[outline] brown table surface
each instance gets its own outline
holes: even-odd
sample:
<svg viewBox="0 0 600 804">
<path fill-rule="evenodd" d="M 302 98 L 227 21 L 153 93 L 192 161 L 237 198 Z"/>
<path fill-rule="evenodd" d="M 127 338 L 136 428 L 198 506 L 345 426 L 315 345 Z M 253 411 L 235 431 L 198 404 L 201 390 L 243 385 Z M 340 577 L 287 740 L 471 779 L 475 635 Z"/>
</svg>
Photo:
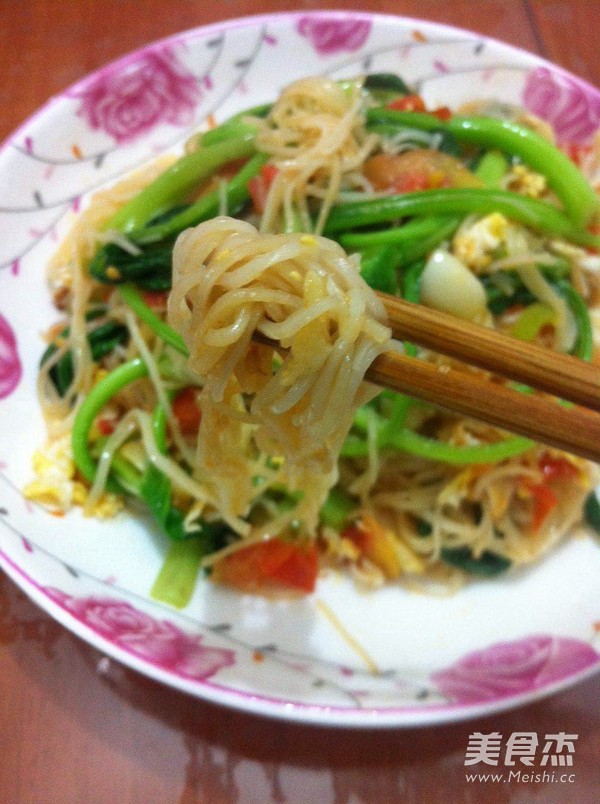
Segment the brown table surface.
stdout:
<svg viewBox="0 0 600 804">
<path fill-rule="evenodd" d="M 590 802 L 600 800 L 600 677 L 526 708 L 467 723 L 427 729 L 368 732 L 299 726 L 247 715 L 185 697 L 110 661 L 53 622 L 0 573 L 0 800 L 7 804 L 69 802 L 270 802 L 430 802 L 439 801 Z M 600 3 L 592 0 L 385 0 L 331 3 L 308 0 L 101 0 L 0 0 L 0 141 L 50 96 L 104 63 L 155 39 L 209 22 L 268 11 L 353 8 L 418 17 L 469 28 L 541 54 L 600 86 Z M 504 784 L 466 782 L 464 762 L 469 733 L 476 731 L 510 733 L 518 731 L 579 734 L 570 783 L 526 782 Z"/>
</svg>

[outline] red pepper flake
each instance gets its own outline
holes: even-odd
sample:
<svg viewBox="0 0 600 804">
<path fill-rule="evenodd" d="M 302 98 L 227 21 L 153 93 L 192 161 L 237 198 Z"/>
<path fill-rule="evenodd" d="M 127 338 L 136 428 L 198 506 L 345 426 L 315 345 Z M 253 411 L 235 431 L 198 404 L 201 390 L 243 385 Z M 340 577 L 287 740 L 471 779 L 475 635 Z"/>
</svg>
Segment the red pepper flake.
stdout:
<svg viewBox="0 0 600 804">
<path fill-rule="evenodd" d="M 420 31 L 416 29 L 412 31 L 412 38 L 416 41 L 421 42 L 425 42 L 427 41 L 427 37 Z"/>
<path fill-rule="evenodd" d="M 252 655 L 253 661 L 259 663 L 263 662 L 265 658 L 264 654 L 260 651 L 259 650 L 255 650 Z"/>
<path fill-rule="evenodd" d="M 83 159 L 83 153 L 80 148 L 76 143 L 74 143 L 71 148 L 72 152 L 76 159 Z"/>
</svg>

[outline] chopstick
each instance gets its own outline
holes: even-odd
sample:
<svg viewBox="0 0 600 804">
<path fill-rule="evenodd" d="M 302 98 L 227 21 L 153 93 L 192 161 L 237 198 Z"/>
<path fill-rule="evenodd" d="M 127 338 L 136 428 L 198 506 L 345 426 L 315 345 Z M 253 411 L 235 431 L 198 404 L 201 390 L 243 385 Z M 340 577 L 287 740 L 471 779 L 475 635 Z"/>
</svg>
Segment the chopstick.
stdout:
<svg viewBox="0 0 600 804">
<path fill-rule="evenodd" d="M 494 379 L 445 365 L 439 365 L 395 351 L 386 352 L 374 359 L 364 378 L 376 384 L 570 453 L 600 463 L 600 368 L 570 355 L 555 352 L 439 311 L 405 301 L 394 296 L 377 292 L 388 313 L 388 321 L 394 338 L 405 340 L 508 379 L 520 382 L 559 398 L 524 393 Z M 279 344 L 256 331 L 252 339 L 279 349 Z"/>
<path fill-rule="evenodd" d="M 377 293 L 386 309 L 394 338 L 406 340 L 469 364 L 526 384 L 569 401 L 600 411 L 600 366 L 588 363 L 570 355 L 558 353 L 445 313 L 400 299 L 384 293 Z"/>
<path fill-rule="evenodd" d="M 384 294 L 378 293 L 387 310 L 393 336 L 522 383 L 576 405 L 568 406 L 546 397 L 522 393 L 508 386 L 468 372 L 434 364 L 396 352 L 386 353 L 373 360 L 365 379 L 378 384 L 582 457 L 600 463 L 600 384 L 600 368 L 574 357 L 543 348 L 474 324 L 465 320 Z"/>
<path fill-rule="evenodd" d="M 398 353 L 388 352 L 377 357 L 366 372 L 366 379 L 374 383 L 473 418 L 547 445 L 600 463 L 600 414 L 582 407 L 566 407 L 549 398 L 522 393 L 504 385 L 453 368 L 443 367 Z"/>
</svg>

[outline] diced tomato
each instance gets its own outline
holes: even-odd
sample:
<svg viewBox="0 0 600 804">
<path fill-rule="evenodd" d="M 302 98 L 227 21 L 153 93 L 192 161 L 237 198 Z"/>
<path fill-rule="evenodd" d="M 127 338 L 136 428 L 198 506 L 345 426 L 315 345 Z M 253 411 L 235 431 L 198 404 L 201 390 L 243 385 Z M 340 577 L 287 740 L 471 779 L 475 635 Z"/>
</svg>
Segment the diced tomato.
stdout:
<svg viewBox="0 0 600 804">
<path fill-rule="evenodd" d="M 270 186 L 277 175 L 279 171 L 276 165 L 269 163 L 264 165 L 261 169 L 261 175 L 269 186 Z"/>
<path fill-rule="evenodd" d="M 169 293 L 168 289 L 163 291 L 142 291 L 141 295 L 146 304 L 153 309 L 163 309 L 166 305 Z"/>
<path fill-rule="evenodd" d="M 368 532 L 357 524 L 353 524 L 345 528 L 341 533 L 342 538 L 349 539 L 362 553 L 366 553 L 370 539 L 371 538 Z"/>
<path fill-rule="evenodd" d="M 387 108 L 398 111 L 425 112 L 427 111 L 426 105 L 420 95 L 414 94 L 410 94 L 398 98 L 388 104 Z"/>
<path fill-rule="evenodd" d="M 229 554 L 215 564 L 213 571 L 213 580 L 233 586 L 239 590 L 251 592 L 270 591 L 278 588 L 308 593 L 314 592 L 318 571 L 318 555 L 316 547 L 312 545 L 305 547 L 276 537 L 267 541 L 255 543 Z"/>
<path fill-rule="evenodd" d="M 556 506 L 558 503 L 558 498 L 555 492 L 548 485 L 542 484 L 529 484 L 528 489 L 532 496 L 533 503 L 532 526 L 533 532 L 537 532 L 543 524 L 546 518 Z"/>
<path fill-rule="evenodd" d="M 387 108 L 398 111 L 407 111 L 432 114 L 442 121 L 446 121 L 451 118 L 452 114 L 450 108 L 446 106 L 440 107 L 433 110 L 428 110 L 422 97 L 416 94 L 411 94 L 396 99 L 387 104 Z"/>
<path fill-rule="evenodd" d="M 544 478 L 548 481 L 560 481 L 574 479 L 578 476 L 579 471 L 575 465 L 565 458 L 560 456 L 554 456 L 548 453 L 543 453 L 539 460 L 539 466 L 542 471 Z"/>
<path fill-rule="evenodd" d="M 109 436 L 114 432 L 115 428 L 115 423 L 112 419 L 104 418 L 100 418 L 96 421 L 96 425 L 99 433 L 103 436 Z"/>
<path fill-rule="evenodd" d="M 445 187 L 474 187 L 481 186 L 481 181 L 456 158 L 448 154 L 428 149 L 415 149 L 397 155 L 385 154 L 378 154 L 366 160 L 363 170 L 366 177 L 376 190 L 392 190 L 400 193 L 434 189 Z"/>
<path fill-rule="evenodd" d="M 201 413 L 196 400 L 196 389 L 190 386 L 182 389 L 175 396 L 172 403 L 172 409 L 173 413 L 176 418 L 182 433 L 190 435 L 197 433 L 200 426 L 201 418 Z"/>
<path fill-rule="evenodd" d="M 249 180 L 248 185 L 248 189 L 255 211 L 260 214 L 264 212 L 267 196 L 270 188 L 278 172 L 278 168 L 272 164 L 266 164 L 261 169 L 260 173 Z"/>
<path fill-rule="evenodd" d="M 438 107 L 430 113 L 442 121 L 448 121 L 452 117 L 452 113 L 449 107 L 444 106 L 442 107 Z"/>
<path fill-rule="evenodd" d="M 583 145 L 575 143 L 567 143 L 561 145 L 562 149 L 576 165 L 581 166 L 583 159 L 590 154 L 592 147 L 588 145 Z"/>
</svg>

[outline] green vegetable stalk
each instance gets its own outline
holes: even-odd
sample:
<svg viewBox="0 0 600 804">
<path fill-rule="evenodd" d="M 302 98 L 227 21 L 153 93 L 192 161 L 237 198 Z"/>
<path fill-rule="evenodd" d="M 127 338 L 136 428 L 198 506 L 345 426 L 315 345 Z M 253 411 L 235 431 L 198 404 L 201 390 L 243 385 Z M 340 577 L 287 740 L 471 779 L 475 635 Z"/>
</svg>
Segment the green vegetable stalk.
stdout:
<svg viewBox="0 0 600 804">
<path fill-rule="evenodd" d="M 254 137 L 251 133 L 235 139 L 226 139 L 213 145 L 209 145 L 182 157 L 115 213 L 106 225 L 107 229 L 122 232 L 128 235 L 141 230 L 153 219 L 181 201 L 193 188 L 212 175 L 222 166 L 237 159 L 248 157 L 255 153 Z"/>
<path fill-rule="evenodd" d="M 600 248 L 600 238 L 582 229 L 556 207 L 546 202 L 507 191 L 484 188 L 445 188 L 435 190 L 414 192 L 340 204 L 331 209 L 324 233 L 329 236 L 355 227 L 386 223 L 405 217 L 417 216 L 466 214 L 475 213 L 487 214 L 497 211 L 538 231 L 557 237 L 561 237 L 579 245 Z"/>
</svg>

